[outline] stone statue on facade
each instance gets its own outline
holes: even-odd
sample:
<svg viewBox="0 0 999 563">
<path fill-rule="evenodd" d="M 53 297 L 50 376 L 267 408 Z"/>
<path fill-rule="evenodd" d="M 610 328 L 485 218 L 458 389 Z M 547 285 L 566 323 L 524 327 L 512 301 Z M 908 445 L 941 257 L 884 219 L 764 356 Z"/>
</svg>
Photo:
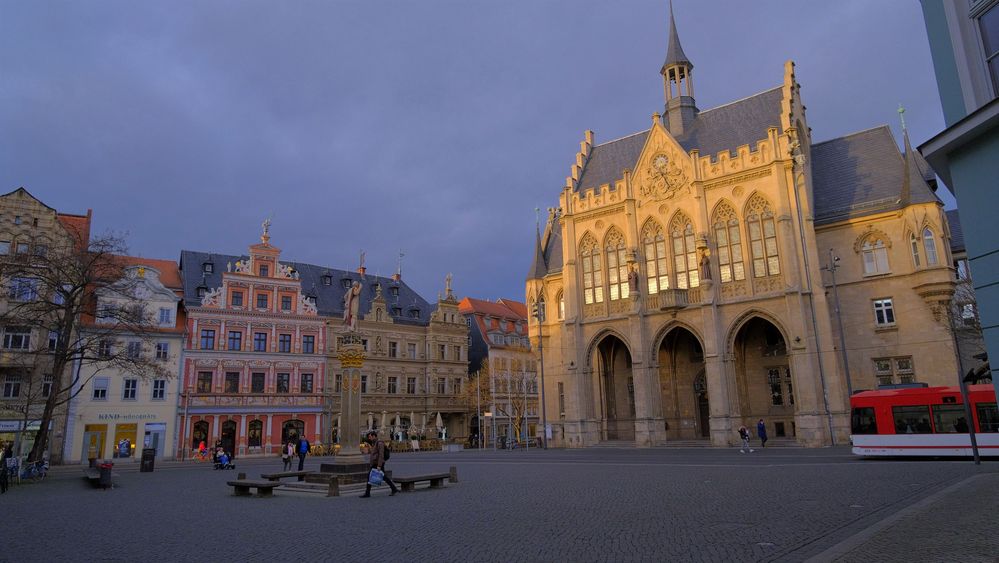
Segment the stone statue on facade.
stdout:
<svg viewBox="0 0 999 563">
<path fill-rule="evenodd" d="M 344 296 L 344 309 L 343 324 L 349 327 L 350 332 L 356 332 L 358 324 L 359 298 L 361 287 L 359 281 L 354 281 L 350 288 L 346 292 Z"/>
<path fill-rule="evenodd" d="M 703 252 L 701 257 L 700 266 L 700 280 L 711 280 L 712 278 L 710 263 L 708 252 Z"/>
<path fill-rule="evenodd" d="M 632 267 L 629 268 L 628 276 L 629 294 L 636 296 L 640 293 L 639 282 L 639 276 L 636 268 Z"/>
</svg>

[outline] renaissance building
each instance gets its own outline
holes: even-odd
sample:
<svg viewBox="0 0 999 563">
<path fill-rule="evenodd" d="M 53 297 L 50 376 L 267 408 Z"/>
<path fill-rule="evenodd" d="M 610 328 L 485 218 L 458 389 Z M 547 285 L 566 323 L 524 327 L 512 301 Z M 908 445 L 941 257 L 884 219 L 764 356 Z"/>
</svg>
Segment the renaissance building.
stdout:
<svg viewBox="0 0 999 563">
<path fill-rule="evenodd" d="M 772 437 L 791 439 L 808 446 L 846 443 L 849 432 L 848 398 L 850 391 L 904 383 L 955 384 L 959 366 L 950 326 L 955 277 L 950 251 L 951 233 L 941 202 L 935 194 L 934 173 L 904 137 L 902 152 L 886 125 L 823 141 L 813 139 L 793 61 L 783 65 L 783 80 L 771 88 L 707 110 L 697 107 L 692 63 L 681 47 L 675 23 L 670 22 L 666 60 L 660 70 L 666 107 L 652 116 L 649 128 L 602 144 L 588 130 L 537 246 L 526 284 L 528 311 L 537 304 L 548 314 L 541 324 L 530 318 L 531 340 L 543 339 L 547 410 L 556 443 L 578 448 L 610 440 L 650 447 L 676 441 L 707 440 L 719 446 L 737 441 L 737 429 L 763 418 Z"/>
</svg>

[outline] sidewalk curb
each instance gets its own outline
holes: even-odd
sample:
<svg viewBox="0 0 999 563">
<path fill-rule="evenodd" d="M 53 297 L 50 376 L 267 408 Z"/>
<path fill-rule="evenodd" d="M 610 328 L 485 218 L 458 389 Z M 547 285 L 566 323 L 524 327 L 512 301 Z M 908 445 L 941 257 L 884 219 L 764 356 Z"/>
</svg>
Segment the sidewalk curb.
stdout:
<svg viewBox="0 0 999 563">
<path fill-rule="evenodd" d="M 980 473 L 968 477 L 958 482 L 946 487 L 915 503 L 879 521 L 862 531 L 855 534 L 820 553 L 806 560 L 806 563 L 827 563 L 849 554 L 853 550 L 861 546 L 883 530 L 894 524 L 900 520 L 914 514 L 922 512 L 934 504 L 941 498 L 950 494 L 954 491 L 970 484 L 975 480 L 991 475 L 991 473 Z"/>
</svg>

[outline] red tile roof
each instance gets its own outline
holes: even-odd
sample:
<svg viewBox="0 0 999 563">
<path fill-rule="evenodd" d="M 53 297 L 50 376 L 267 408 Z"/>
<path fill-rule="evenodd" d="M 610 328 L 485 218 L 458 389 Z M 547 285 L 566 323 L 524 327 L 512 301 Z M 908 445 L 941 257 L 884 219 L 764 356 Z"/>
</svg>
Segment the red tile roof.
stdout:
<svg viewBox="0 0 999 563">
<path fill-rule="evenodd" d="M 91 229 L 92 210 L 88 209 L 87 215 L 78 215 L 62 213 L 57 213 L 57 218 L 67 231 L 77 239 L 85 247 L 89 245 L 89 240 Z"/>
<path fill-rule="evenodd" d="M 502 318 L 516 320 L 526 320 L 526 306 L 522 303 L 506 299 L 500 299 L 494 302 L 466 297 L 459 304 L 459 311 L 464 314 L 473 314 L 488 315 L 492 317 Z"/>
<path fill-rule="evenodd" d="M 154 268 L 160 272 L 159 278 L 161 282 L 166 288 L 174 290 L 184 290 L 178 263 L 174 260 L 154 259 L 131 256 L 118 256 L 117 258 L 121 260 L 124 266 L 148 266 Z"/>
</svg>

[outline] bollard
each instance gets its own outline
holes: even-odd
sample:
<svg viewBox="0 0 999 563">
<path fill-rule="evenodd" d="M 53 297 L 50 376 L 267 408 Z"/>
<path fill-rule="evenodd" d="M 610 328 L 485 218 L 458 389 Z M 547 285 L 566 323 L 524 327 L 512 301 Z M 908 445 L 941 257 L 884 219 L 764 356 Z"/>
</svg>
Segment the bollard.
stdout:
<svg viewBox="0 0 999 563">
<path fill-rule="evenodd" d="M 450 466 L 450 467 L 449 483 L 457 483 L 458 481 L 457 470 L 456 466 Z"/>
<path fill-rule="evenodd" d="M 237 474 L 237 480 L 245 480 L 246 478 L 246 473 L 242 473 L 242 472 Z"/>
<path fill-rule="evenodd" d="M 329 482 L 329 486 L 328 491 L 326 497 L 336 497 L 340 496 L 339 485 L 339 479 L 336 477 L 332 477 Z"/>
</svg>

